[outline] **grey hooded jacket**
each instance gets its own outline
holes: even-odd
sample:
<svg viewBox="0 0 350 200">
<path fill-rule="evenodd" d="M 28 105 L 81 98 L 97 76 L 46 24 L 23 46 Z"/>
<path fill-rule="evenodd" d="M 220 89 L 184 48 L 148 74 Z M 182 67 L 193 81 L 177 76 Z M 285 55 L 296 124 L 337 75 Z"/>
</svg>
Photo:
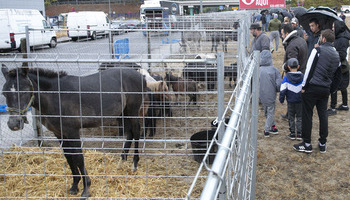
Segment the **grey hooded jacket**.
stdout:
<svg viewBox="0 0 350 200">
<path fill-rule="evenodd" d="M 282 83 L 281 75 L 278 69 L 273 66 L 272 57 L 272 53 L 268 50 L 263 50 L 260 55 L 260 67 L 259 71 L 260 71 L 259 77 L 260 87 L 259 95 L 260 101 L 263 104 L 271 104 L 275 103 L 276 99 L 276 94 L 280 89 L 281 81 Z"/>
</svg>

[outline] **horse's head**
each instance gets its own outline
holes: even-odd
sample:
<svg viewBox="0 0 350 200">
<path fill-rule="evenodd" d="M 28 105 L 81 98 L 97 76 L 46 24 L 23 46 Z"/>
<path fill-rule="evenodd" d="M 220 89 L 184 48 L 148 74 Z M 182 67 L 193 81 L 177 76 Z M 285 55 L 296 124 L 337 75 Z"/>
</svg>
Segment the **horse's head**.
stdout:
<svg viewBox="0 0 350 200">
<path fill-rule="evenodd" d="M 10 116 L 8 122 L 8 127 L 14 131 L 23 129 L 24 123 L 28 123 L 25 116 L 28 109 L 32 104 L 34 99 L 33 92 L 33 87 L 32 83 L 28 77 L 28 68 L 17 68 L 10 70 L 4 65 L 2 65 L 2 72 L 4 76 L 6 81 L 3 87 L 2 92 L 6 99 L 7 107 L 8 112 L 9 110 Z"/>
</svg>

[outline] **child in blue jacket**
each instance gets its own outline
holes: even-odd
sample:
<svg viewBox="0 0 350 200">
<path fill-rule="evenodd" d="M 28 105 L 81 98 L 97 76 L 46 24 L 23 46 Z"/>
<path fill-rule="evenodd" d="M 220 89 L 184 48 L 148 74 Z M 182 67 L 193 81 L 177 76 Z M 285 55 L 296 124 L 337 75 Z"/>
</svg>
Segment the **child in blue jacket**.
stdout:
<svg viewBox="0 0 350 200">
<path fill-rule="evenodd" d="M 286 97 L 288 105 L 288 116 L 290 135 L 289 133 L 288 137 L 293 140 L 295 139 L 302 140 L 301 134 L 302 118 L 302 110 L 301 97 L 302 83 L 304 75 L 298 70 L 300 66 L 298 60 L 295 58 L 290 58 L 287 62 L 288 67 L 289 71 L 283 79 L 280 90 L 280 96 L 279 100 L 282 105 Z"/>
</svg>

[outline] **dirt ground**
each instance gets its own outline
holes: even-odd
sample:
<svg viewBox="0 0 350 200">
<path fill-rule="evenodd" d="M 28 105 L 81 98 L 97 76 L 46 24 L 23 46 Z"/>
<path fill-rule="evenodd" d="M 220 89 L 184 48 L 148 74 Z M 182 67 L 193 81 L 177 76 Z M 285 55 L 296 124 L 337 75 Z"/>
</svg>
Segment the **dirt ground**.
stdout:
<svg viewBox="0 0 350 200">
<path fill-rule="evenodd" d="M 327 153 L 321 154 L 318 149 L 319 127 L 319 123 L 316 109 L 314 110 L 312 136 L 313 153 L 308 154 L 297 152 L 292 149 L 292 145 L 301 141 L 292 141 L 286 137 L 289 133 L 288 122 L 282 119 L 280 115 L 286 112 L 286 104 L 282 106 L 276 98 L 276 112 L 275 117 L 276 125 L 279 130 L 280 135 L 273 135 L 268 138 L 263 137 L 264 124 L 265 120 L 262 112 L 260 109 L 259 118 L 258 149 L 256 199 L 264 200 L 271 199 L 313 199 L 322 200 L 349 199 L 350 195 L 350 176 L 348 171 L 350 164 L 349 155 L 350 135 L 350 112 L 344 111 L 338 111 L 337 115 L 329 116 L 329 133 L 327 145 Z M 280 40 L 280 45 L 278 51 L 273 53 L 274 66 L 280 69 L 282 65 L 284 53 L 284 49 Z M 341 105 L 341 95 L 338 91 L 338 105 Z"/>
</svg>

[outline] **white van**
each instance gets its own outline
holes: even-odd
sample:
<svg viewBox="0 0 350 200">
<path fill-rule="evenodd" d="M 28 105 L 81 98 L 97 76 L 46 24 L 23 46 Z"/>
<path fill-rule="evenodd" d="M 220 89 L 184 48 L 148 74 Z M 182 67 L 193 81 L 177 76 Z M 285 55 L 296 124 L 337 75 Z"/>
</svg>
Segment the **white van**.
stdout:
<svg viewBox="0 0 350 200">
<path fill-rule="evenodd" d="M 0 49 L 20 49 L 20 39 L 26 37 L 25 30 L 25 26 L 28 26 L 29 30 L 29 45 L 32 46 L 44 45 L 48 45 L 53 48 L 57 46 L 57 41 L 56 32 L 51 28 L 49 24 L 44 18 L 38 10 L 30 9 L 0 9 L 0 22 L 1 26 L 0 31 Z"/>
<path fill-rule="evenodd" d="M 84 37 L 90 38 L 94 41 L 98 35 L 106 35 L 108 32 L 109 26 L 109 22 L 108 18 L 104 12 L 98 11 L 83 11 L 81 12 L 71 12 L 67 14 L 67 30 L 68 28 L 67 35 L 74 41 L 75 41 L 79 38 Z"/>
<path fill-rule="evenodd" d="M 350 5 L 341 5 L 341 11 L 347 13 L 349 13 L 350 11 Z"/>
</svg>

